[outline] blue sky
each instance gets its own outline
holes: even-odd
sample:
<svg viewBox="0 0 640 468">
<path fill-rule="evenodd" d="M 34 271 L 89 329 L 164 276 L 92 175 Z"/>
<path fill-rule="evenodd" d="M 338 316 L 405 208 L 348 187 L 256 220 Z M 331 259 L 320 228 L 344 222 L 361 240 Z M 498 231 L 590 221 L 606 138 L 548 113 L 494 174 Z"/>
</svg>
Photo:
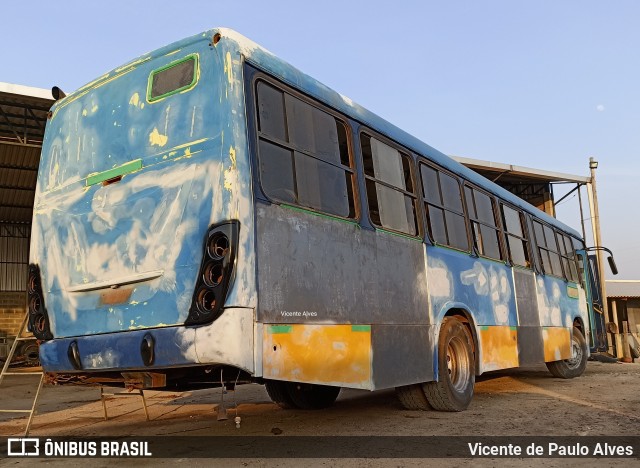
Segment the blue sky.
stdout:
<svg viewBox="0 0 640 468">
<path fill-rule="evenodd" d="M 583 0 L 546 1 L 469 0 L 461 1 L 278 1 L 121 1 L 100 2 L 61 0 L 57 2 L 7 0 L 2 3 L 3 26 L 0 30 L 0 81 L 45 88 L 55 85 L 70 91 L 145 52 L 215 26 L 232 27 L 307 73 L 445 153 L 586 176 L 590 155 L 599 160 L 598 187 L 604 244 L 614 250 L 621 274 L 615 279 L 640 279 L 640 214 L 636 179 L 640 173 L 640 2 L 629 0 L 610 2 Z M 580 230 L 575 196 L 559 207 L 559 217 Z"/>
</svg>

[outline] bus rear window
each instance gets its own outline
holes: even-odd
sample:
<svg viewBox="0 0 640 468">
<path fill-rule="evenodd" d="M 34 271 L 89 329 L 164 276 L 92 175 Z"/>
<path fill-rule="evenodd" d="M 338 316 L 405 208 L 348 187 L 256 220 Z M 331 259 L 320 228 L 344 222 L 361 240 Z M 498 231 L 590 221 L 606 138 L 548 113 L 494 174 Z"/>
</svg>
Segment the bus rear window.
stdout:
<svg viewBox="0 0 640 468">
<path fill-rule="evenodd" d="M 186 58 L 162 68 L 153 71 L 150 76 L 149 81 L 148 100 L 151 102 L 190 88 L 194 86 L 196 81 L 197 75 L 196 71 L 197 65 L 197 58 L 194 54 Z"/>
</svg>

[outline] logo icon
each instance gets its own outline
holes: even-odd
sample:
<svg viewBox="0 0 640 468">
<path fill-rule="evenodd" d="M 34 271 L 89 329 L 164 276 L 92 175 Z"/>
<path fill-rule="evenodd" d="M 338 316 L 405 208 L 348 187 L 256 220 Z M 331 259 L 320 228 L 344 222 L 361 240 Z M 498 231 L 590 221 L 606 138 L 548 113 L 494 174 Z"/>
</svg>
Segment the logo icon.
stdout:
<svg viewBox="0 0 640 468">
<path fill-rule="evenodd" d="M 39 456 L 39 438 L 8 438 L 8 456 L 22 457 Z"/>
</svg>

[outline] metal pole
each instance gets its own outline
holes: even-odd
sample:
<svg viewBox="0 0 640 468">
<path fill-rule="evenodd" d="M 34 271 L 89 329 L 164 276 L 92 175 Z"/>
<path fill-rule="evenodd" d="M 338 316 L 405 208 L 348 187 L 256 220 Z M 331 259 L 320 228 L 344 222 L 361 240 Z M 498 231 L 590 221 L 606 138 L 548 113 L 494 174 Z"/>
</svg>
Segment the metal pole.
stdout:
<svg viewBox="0 0 640 468">
<path fill-rule="evenodd" d="M 580 212 L 582 235 L 583 239 L 586 238 L 585 223 L 582 200 L 581 191 L 581 184 L 579 184 L 578 187 L 578 195 Z"/>
<path fill-rule="evenodd" d="M 599 211 L 597 194 L 595 170 L 598 166 L 598 162 L 592 157 L 589 158 L 589 166 L 591 175 L 592 207 L 592 224 L 594 231 L 594 242 L 595 246 L 602 246 L 601 237 Z M 606 322 L 609 319 L 606 289 L 604 264 L 602 251 L 598 249 L 596 253 L 601 286 L 602 300 L 603 310 Z"/>
</svg>

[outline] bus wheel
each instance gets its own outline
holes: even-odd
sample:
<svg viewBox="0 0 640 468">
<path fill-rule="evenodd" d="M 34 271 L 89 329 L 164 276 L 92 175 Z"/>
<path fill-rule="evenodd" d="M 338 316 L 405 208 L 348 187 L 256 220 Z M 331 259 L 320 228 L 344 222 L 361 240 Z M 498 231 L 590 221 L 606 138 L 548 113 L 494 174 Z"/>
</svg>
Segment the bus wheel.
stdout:
<svg viewBox="0 0 640 468">
<path fill-rule="evenodd" d="M 421 384 L 414 384 L 400 387 L 396 387 L 396 394 L 403 407 L 408 410 L 420 410 L 425 411 L 431 409 Z"/>
<path fill-rule="evenodd" d="M 269 380 L 265 381 L 265 387 L 268 394 L 271 400 L 279 406 L 284 409 L 289 409 L 296 408 L 290 396 L 289 395 L 287 385 L 288 387 L 289 382 Z"/>
<path fill-rule="evenodd" d="M 422 387 L 429 404 L 435 409 L 441 411 L 464 411 L 469 405 L 473 396 L 475 380 L 475 363 L 471 336 L 461 321 L 454 317 L 445 317 L 441 325 L 438 344 L 438 381 L 425 383 Z"/>
<path fill-rule="evenodd" d="M 288 394 L 294 406 L 300 409 L 311 410 L 322 409 L 331 406 L 336 400 L 341 389 L 338 387 L 292 382 L 288 382 L 287 385 Z"/>
<path fill-rule="evenodd" d="M 573 328 L 572 339 L 572 357 L 566 360 L 550 362 L 546 363 L 548 369 L 553 376 L 560 378 L 568 379 L 580 376 L 584 371 L 586 367 L 588 358 L 588 349 L 586 341 L 581 331 L 577 328 Z"/>
</svg>

